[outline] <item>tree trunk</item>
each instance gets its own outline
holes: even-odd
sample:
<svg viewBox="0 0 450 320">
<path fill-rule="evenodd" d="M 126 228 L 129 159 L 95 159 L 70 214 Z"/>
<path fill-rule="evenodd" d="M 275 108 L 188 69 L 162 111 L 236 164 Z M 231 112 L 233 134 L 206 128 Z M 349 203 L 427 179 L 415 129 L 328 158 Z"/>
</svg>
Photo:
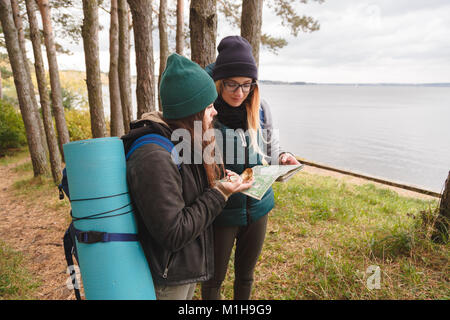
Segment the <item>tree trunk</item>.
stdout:
<svg viewBox="0 0 450 320">
<path fill-rule="evenodd" d="M 25 44 L 25 37 L 22 20 L 22 16 L 21 16 L 17 0 L 11 0 L 11 6 L 14 20 L 18 35 L 19 43 L 22 53 L 25 64 L 24 63 L 24 68 L 27 74 L 27 78 L 32 79 L 31 74 L 30 67 L 29 67 Z M 30 88 L 31 97 L 33 104 L 33 110 L 36 114 L 36 118 L 38 119 L 38 123 L 41 133 L 39 137 L 41 139 L 41 143 L 44 147 L 46 149 L 45 137 L 45 133 L 43 124 L 36 99 L 34 86 L 32 81 L 29 82 Z"/>
<path fill-rule="evenodd" d="M 167 19 L 167 0 L 160 0 L 159 24 L 159 28 L 160 50 L 160 62 L 158 82 L 158 89 L 163 71 L 164 72 L 166 65 L 166 61 L 168 57 L 169 53 L 168 44 Z M 159 110 L 162 108 L 160 99 L 160 95 L 158 94 Z M 159 89 L 158 92 L 159 93 Z"/>
<path fill-rule="evenodd" d="M 435 226 L 434 234 L 431 239 L 436 242 L 443 243 L 447 242 L 449 238 L 448 233 L 450 217 L 450 171 L 446 180 L 444 191 L 440 200 L 439 213 Z"/>
<path fill-rule="evenodd" d="M 26 6 L 30 30 L 30 37 L 32 42 L 34 55 L 36 76 L 40 97 L 40 101 L 42 112 L 47 143 L 49 151 L 51 168 L 53 179 L 55 183 L 59 183 L 61 179 L 61 162 L 60 151 L 58 147 L 58 143 L 53 124 L 49 99 L 47 92 L 47 85 L 44 65 L 41 48 L 41 43 L 40 32 L 35 12 L 36 12 L 36 5 L 34 0 L 26 0 Z"/>
<path fill-rule="evenodd" d="M 62 97 L 58 66 L 56 54 L 56 50 L 53 35 L 51 20 L 50 8 L 47 0 L 37 0 L 42 19 L 44 35 L 44 39 L 47 55 L 49 69 L 51 92 L 51 102 L 53 113 L 55 120 L 58 137 L 59 146 L 62 158 L 64 161 L 63 145 L 70 142 L 69 134 L 64 113 L 64 108 L 62 102 Z"/>
<path fill-rule="evenodd" d="M 36 114 L 33 109 L 33 102 L 31 97 L 30 86 L 29 82 L 31 81 L 24 68 L 25 62 L 19 43 L 18 33 L 14 23 L 10 0 L 0 0 L 0 19 L 4 35 L 9 58 L 13 74 L 15 86 L 27 137 L 27 141 L 33 168 L 34 176 L 38 176 L 47 172 L 47 160 L 44 147 L 41 142 L 40 131 Z"/>
<path fill-rule="evenodd" d="M 184 0 L 177 0 L 177 15 L 176 36 L 176 53 L 183 55 L 184 49 Z"/>
<path fill-rule="evenodd" d="M 116 136 L 121 137 L 124 133 L 124 126 L 122 109 L 120 97 L 119 77 L 118 68 L 119 44 L 118 35 L 119 37 L 118 13 L 117 0 L 111 0 L 110 25 L 110 65 L 108 77 L 109 77 L 110 115 L 110 126 L 111 136 Z"/>
<path fill-rule="evenodd" d="M 1 68 L 0 71 L 0 99 L 4 98 L 3 97 L 2 92 L 2 79 Z"/>
<path fill-rule="evenodd" d="M 91 127 L 93 138 L 100 138 L 106 136 L 106 127 L 105 123 L 102 99 L 102 88 L 99 61 L 98 30 L 99 28 L 97 0 L 83 0 L 83 10 L 84 16 L 82 30 L 82 34 L 84 47 L 86 68 L 86 78 L 88 93 L 88 98 L 90 111 Z"/>
<path fill-rule="evenodd" d="M 249 41 L 252 47 L 253 55 L 255 59 L 257 66 L 259 65 L 259 51 L 261 40 L 262 13 L 263 5 L 263 0 L 243 0 L 242 3 L 241 28 L 241 36 Z"/>
<path fill-rule="evenodd" d="M 190 28 L 191 52 L 191 60 L 197 63 L 203 68 L 207 65 L 215 61 L 217 29 L 217 19 L 216 0 L 191 0 L 190 9 L 190 18 L 189 22 Z"/>
<path fill-rule="evenodd" d="M 136 92 L 137 104 L 137 118 L 140 119 L 143 113 L 144 113 L 156 110 L 155 105 L 155 92 L 153 48 L 152 33 L 152 11 L 151 0 L 128 0 L 129 7 L 130 7 L 133 19 L 134 41 L 135 46 L 137 78 Z"/>
<path fill-rule="evenodd" d="M 128 133 L 130 128 L 129 125 L 133 119 L 132 108 L 130 64 L 130 35 L 128 9 L 127 0 L 118 0 L 118 10 L 119 32 L 119 60 L 118 62 L 120 95 L 123 113 L 124 129 L 125 133 Z"/>
</svg>

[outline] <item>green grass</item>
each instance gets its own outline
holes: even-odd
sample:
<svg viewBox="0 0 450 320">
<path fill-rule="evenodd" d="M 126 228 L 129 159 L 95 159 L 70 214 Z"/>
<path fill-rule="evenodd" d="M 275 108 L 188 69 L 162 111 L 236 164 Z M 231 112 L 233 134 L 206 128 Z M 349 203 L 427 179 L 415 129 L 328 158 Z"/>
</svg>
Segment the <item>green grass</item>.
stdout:
<svg viewBox="0 0 450 320">
<path fill-rule="evenodd" d="M 274 185 L 276 206 L 271 212 L 263 251 L 255 271 L 255 281 L 252 299 L 450 299 L 449 270 L 449 244 L 437 245 L 429 240 L 437 200 L 428 201 L 399 196 L 396 192 L 369 184 L 358 186 L 330 177 L 323 177 L 302 172 L 287 183 Z M 225 299 L 232 299 L 234 274 L 232 257 L 222 293 Z M 369 289 L 367 283 L 373 273 L 368 271 L 370 266 L 378 266 L 380 271 L 380 289 Z"/>
<path fill-rule="evenodd" d="M 31 161 L 27 161 L 14 167 L 14 172 L 19 173 L 33 172 L 32 171 L 33 169 Z"/>
<path fill-rule="evenodd" d="M 287 183 L 278 183 L 274 185 L 276 205 L 270 214 L 263 251 L 256 268 L 252 299 L 450 299 L 449 265 L 450 255 L 449 244 L 435 244 L 430 239 L 438 200 L 428 201 L 400 196 L 394 192 L 371 184 L 361 185 L 346 184 L 342 180 L 300 172 Z M 21 178 L 14 183 L 16 197 L 31 204 L 35 201 L 45 204 L 46 209 L 68 216 L 70 205 L 68 201 L 59 201 L 57 189 L 50 177 L 34 178 L 29 163 L 23 161 L 14 170 Z M 4 299 L 19 299 L 29 297 L 36 286 L 27 276 L 26 270 L 20 267 L 20 256 L 8 249 L 3 244 L 0 248 L 0 297 Z M 234 261 L 232 252 L 227 277 L 223 285 L 222 292 L 224 299 L 233 299 Z M 371 275 L 368 271 L 370 266 L 378 266 L 380 271 L 380 289 L 369 289 L 367 283 Z M 25 159 L 22 152 L 15 157 L 0 159 L 0 165 L 7 165 Z M 193 298 L 200 299 L 199 285 Z"/>
<path fill-rule="evenodd" d="M 29 157 L 29 155 L 27 147 L 22 147 L 22 148 L 6 150 L 4 156 L 0 155 L 0 165 L 2 166 L 6 166 L 15 163 L 28 157 Z"/>
<path fill-rule="evenodd" d="M 16 252 L 0 241 L 0 300 L 22 300 L 31 299 L 35 290 L 39 287 L 39 283 L 32 279 L 30 274 L 27 269 L 23 267 L 23 262 L 24 258 L 21 253 Z"/>
</svg>

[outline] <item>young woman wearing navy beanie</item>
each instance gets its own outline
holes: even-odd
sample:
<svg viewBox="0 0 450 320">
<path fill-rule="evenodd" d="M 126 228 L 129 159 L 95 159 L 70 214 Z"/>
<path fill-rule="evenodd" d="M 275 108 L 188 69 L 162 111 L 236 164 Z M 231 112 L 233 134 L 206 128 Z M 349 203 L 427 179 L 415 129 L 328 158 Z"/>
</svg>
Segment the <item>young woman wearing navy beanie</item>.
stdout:
<svg viewBox="0 0 450 320">
<path fill-rule="evenodd" d="M 224 140 L 222 156 L 225 162 L 225 168 L 240 174 L 247 168 L 263 164 L 299 164 L 294 156 L 286 152 L 280 153 L 277 138 L 274 133 L 271 114 L 266 101 L 261 101 L 257 82 L 258 76 L 258 70 L 252 52 L 251 46 L 246 39 L 239 36 L 229 36 L 221 40 L 218 47 L 218 56 L 215 63 L 205 68 L 215 81 L 218 97 L 213 104 L 218 113 L 216 117 L 215 128 L 221 131 Z M 260 201 L 239 193 L 231 195 L 223 211 L 214 221 L 214 275 L 212 279 L 202 284 L 202 299 L 221 299 L 221 285 L 225 278 L 230 257 L 233 248 L 236 243 L 234 265 L 235 269 L 234 292 L 234 300 L 245 300 L 250 298 L 253 281 L 254 270 L 262 249 L 265 236 L 268 214 L 274 206 L 274 195 L 271 187 Z M 243 150 L 244 157 L 239 156 L 238 148 Z M 248 134 L 238 134 L 244 132 Z"/>
</svg>

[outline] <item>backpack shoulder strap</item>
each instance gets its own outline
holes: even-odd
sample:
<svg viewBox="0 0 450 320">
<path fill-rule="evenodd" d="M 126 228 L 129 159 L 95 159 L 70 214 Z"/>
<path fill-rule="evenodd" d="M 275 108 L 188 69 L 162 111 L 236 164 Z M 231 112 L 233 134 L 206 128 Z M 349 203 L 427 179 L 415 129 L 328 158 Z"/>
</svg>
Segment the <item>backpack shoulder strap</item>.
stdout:
<svg viewBox="0 0 450 320">
<path fill-rule="evenodd" d="M 76 300 L 81 300 L 81 296 L 79 288 L 79 284 L 77 283 L 76 272 L 74 267 L 73 254 L 78 261 L 76 249 L 75 240 L 72 234 L 74 230 L 73 221 L 69 226 L 64 235 L 63 239 L 64 251 L 69 273 L 72 280 L 72 283 L 75 294 Z"/>
<path fill-rule="evenodd" d="M 261 107 L 259 111 L 260 123 L 260 124 L 262 128 L 265 123 L 265 118 L 264 109 Z"/>
<path fill-rule="evenodd" d="M 171 140 L 158 134 L 147 134 L 135 140 L 126 154 L 126 160 L 128 160 L 131 155 L 135 150 L 144 145 L 152 143 L 160 146 L 167 150 L 171 154 L 173 159 L 179 170 L 181 170 L 181 164 L 179 160 L 178 153 L 177 153 L 174 145 Z"/>
<path fill-rule="evenodd" d="M 60 200 L 64 199 L 64 194 L 70 199 L 69 189 L 68 184 L 66 167 L 62 171 L 62 178 L 61 182 L 58 186 L 59 192 L 59 198 Z"/>
</svg>

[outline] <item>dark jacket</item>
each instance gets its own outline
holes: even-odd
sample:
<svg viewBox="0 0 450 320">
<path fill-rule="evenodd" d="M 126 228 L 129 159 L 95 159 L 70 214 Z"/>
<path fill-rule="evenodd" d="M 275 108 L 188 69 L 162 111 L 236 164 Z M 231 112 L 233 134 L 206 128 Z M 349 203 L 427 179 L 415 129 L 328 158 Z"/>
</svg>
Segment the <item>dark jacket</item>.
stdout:
<svg viewBox="0 0 450 320">
<path fill-rule="evenodd" d="M 212 276 L 214 271 L 213 260 L 213 236 L 212 223 L 225 206 L 226 200 L 222 193 L 216 189 L 209 188 L 203 166 L 194 164 L 182 164 L 179 171 L 167 150 L 155 144 L 147 144 L 137 149 L 131 156 L 127 162 L 127 179 L 131 198 L 135 207 L 138 230 L 138 235 L 151 270 L 154 283 L 161 285 L 176 285 L 209 280 Z M 167 125 L 162 122 L 160 113 L 151 113 L 149 119 L 141 121 L 145 126 L 131 130 L 129 134 L 123 137 L 125 152 L 129 149 L 133 141 L 143 135 L 151 133 L 157 133 L 170 139 L 172 132 Z"/>
</svg>

